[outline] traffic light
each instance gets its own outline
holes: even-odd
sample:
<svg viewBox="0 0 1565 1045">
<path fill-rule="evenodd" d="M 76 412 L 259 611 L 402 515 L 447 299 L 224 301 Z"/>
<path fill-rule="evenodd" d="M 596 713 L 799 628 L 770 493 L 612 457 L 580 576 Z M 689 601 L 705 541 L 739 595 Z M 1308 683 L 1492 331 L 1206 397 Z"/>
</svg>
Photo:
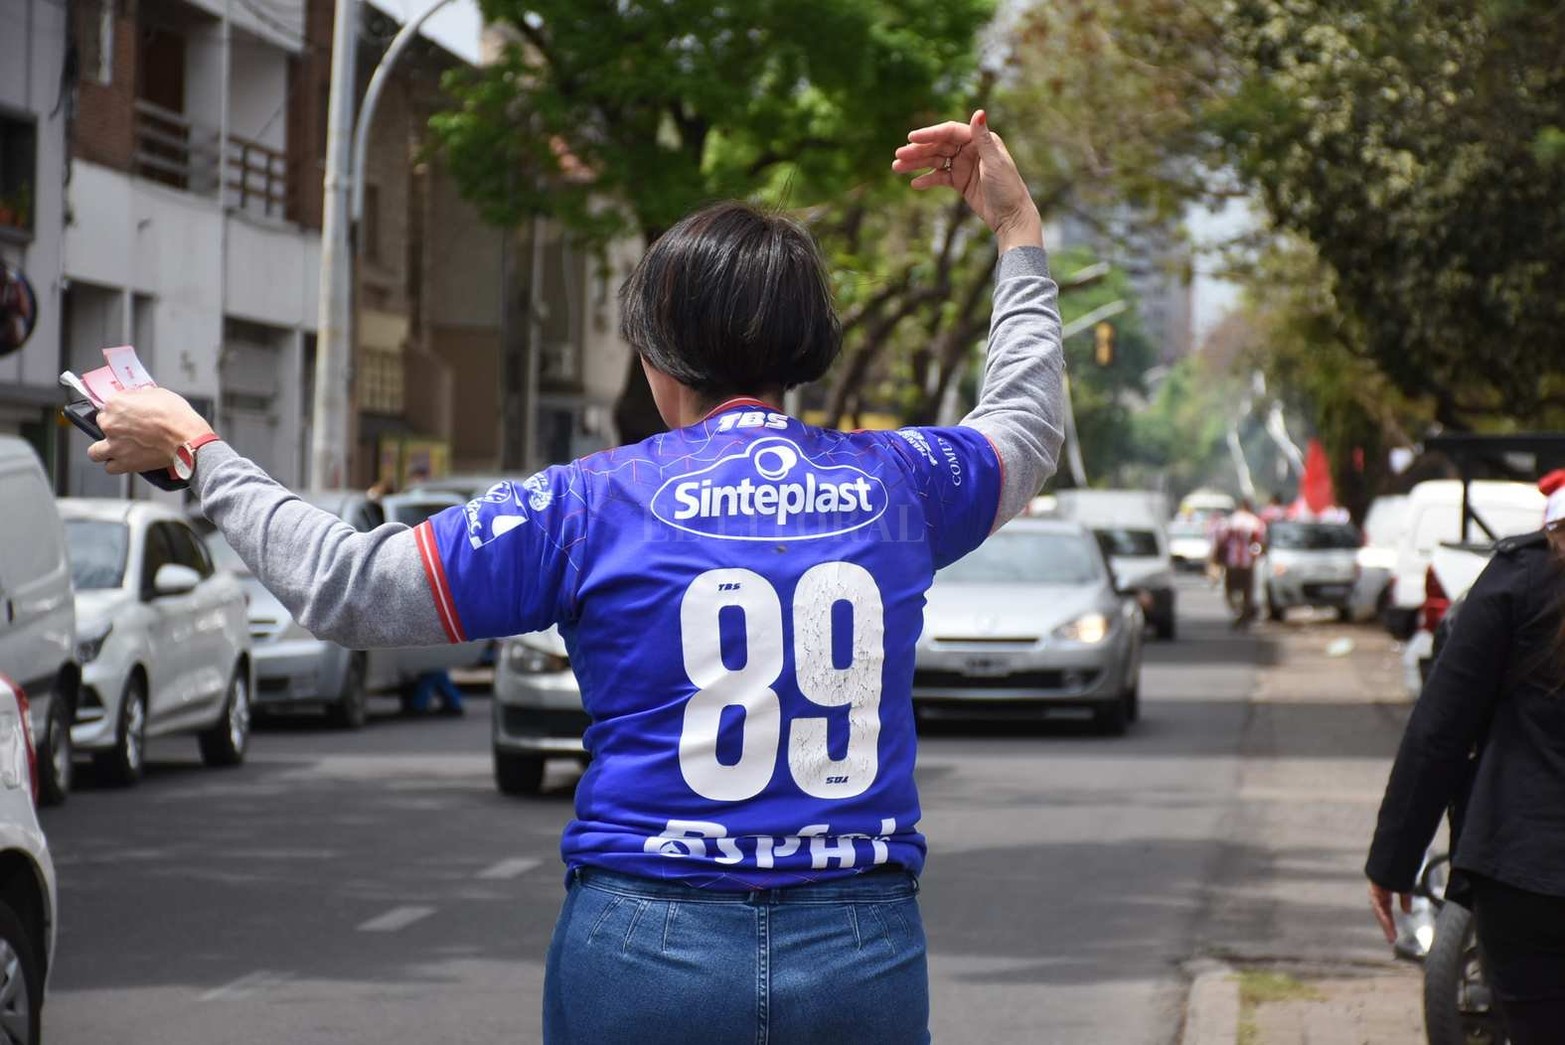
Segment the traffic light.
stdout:
<svg viewBox="0 0 1565 1045">
<path fill-rule="evenodd" d="M 1116 339 L 1116 327 L 1108 321 L 1100 321 L 1094 326 L 1095 342 L 1095 361 L 1098 366 L 1105 368 L 1113 366 L 1115 361 Z"/>
</svg>

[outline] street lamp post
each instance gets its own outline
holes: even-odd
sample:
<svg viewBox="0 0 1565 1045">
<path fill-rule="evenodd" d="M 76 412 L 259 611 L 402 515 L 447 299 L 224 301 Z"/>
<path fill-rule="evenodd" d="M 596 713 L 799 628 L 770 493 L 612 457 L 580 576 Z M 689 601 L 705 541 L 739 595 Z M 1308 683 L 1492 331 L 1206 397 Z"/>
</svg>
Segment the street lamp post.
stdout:
<svg viewBox="0 0 1565 1045">
<path fill-rule="evenodd" d="M 436 0 L 423 13 L 400 28 L 372 75 L 355 125 L 353 107 L 359 0 L 336 0 L 323 210 L 316 369 L 312 422 L 311 483 L 314 488 L 336 487 L 345 483 L 349 432 L 349 380 L 352 351 L 352 282 L 354 256 L 349 244 L 349 230 L 363 218 L 364 180 L 369 128 L 391 70 L 428 18 L 451 0 Z"/>
<path fill-rule="evenodd" d="M 359 0 L 336 0 L 325 163 L 314 397 L 312 413 L 310 484 L 315 489 L 336 487 L 345 483 L 349 435 L 349 397 L 351 310 L 349 279 L 349 193 L 352 173 L 348 167 L 353 118 L 353 98 Z"/>
</svg>

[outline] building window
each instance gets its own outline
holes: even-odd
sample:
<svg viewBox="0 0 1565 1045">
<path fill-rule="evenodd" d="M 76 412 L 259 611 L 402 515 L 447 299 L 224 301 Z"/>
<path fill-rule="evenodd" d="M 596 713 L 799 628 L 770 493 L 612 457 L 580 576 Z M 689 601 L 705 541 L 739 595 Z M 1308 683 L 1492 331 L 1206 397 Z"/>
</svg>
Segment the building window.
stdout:
<svg viewBox="0 0 1565 1045">
<path fill-rule="evenodd" d="M 0 236 L 9 232 L 14 239 L 19 233 L 30 239 L 34 223 L 36 172 L 36 123 L 33 118 L 0 111 Z"/>
<path fill-rule="evenodd" d="M 404 372 L 402 355 L 398 352 L 365 348 L 361 352 L 357 378 L 360 409 L 367 413 L 396 416 L 404 410 Z"/>
<path fill-rule="evenodd" d="M 85 0 L 76 8 L 75 39 L 78 55 L 80 81 L 105 86 L 113 81 L 114 29 L 115 13 L 113 0 Z"/>
<path fill-rule="evenodd" d="M 381 228 L 379 186 L 367 182 L 364 187 L 363 210 L 360 226 L 358 233 L 363 256 L 368 261 L 377 263 L 381 261 Z"/>
</svg>

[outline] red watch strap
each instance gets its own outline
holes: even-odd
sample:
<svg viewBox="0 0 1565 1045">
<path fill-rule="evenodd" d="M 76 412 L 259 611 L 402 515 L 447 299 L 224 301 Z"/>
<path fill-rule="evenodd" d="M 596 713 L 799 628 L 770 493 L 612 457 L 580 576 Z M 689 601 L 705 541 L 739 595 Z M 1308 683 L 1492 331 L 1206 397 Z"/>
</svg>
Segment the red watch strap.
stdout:
<svg viewBox="0 0 1565 1045">
<path fill-rule="evenodd" d="M 187 445 L 193 459 L 196 451 L 202 447 L 212 442 L 220 441 L 221 437 L 214 432 L 210 432 L 190 441 Z"/>
</svg>

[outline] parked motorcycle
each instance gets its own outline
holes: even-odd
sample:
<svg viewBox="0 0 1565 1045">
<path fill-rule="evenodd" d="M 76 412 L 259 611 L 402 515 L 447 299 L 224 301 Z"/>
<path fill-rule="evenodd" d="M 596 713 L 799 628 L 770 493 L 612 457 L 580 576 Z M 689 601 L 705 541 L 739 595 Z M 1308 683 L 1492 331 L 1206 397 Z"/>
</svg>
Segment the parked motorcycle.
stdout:
<svg viewBox="0 0 1565 1045">
<path fill-rule="evenodd" d="M 1504 1045 L 1508 1042 L 1492 998 L 1477 945 L 1472 913 L 1466 906 L 1444 900 L 1449 864 L 1449 855 L 1441 853 L 1427 859 L 1415 892 L 1435 909 L 1433 934 L 1422 959 L 1424 966 L 1423 1004 L 1426 1039 L 1430 1045 Z M 1398 954 L 1415 958 L 1399 941 Z M 1414 936 L 1421 939 L 1426 934 L 1415 929 Z"/>
</svg>

